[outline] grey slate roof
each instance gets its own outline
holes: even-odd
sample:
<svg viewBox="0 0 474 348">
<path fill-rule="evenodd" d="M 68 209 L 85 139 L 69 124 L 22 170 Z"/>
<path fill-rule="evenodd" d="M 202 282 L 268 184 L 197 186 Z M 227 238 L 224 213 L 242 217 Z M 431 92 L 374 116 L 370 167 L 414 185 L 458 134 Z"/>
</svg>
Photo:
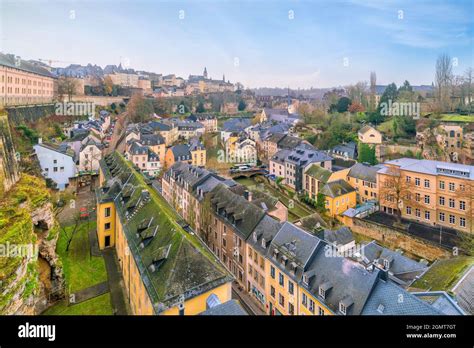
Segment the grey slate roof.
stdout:
<svg viewBox="0 0 474 348">
<path fill-rule="evenodd" d="M 175 145 L 170 148 L 173 154 L 174 158 L 175 161 L 191 159 L 191 155 L 189 146 L 185 144 L 177 144 L 179 145 Z"/>
<path fill-rule="evenodd" d="M 40 63 L 35 64 L 31 62 L 20 59 L 16 59 L 13 54 L 6 54 L 0 53 L 0 65 L 6 66 L 12 68 L 22 70 L 31 73 L 51 78 L 55 78 L 53 74 L 47 69 L 39 64 Z"/>
<path fill-rule="evenodd" d="M 419 276 L 425 272 L 428 268 L 426 265 L 411 259 L 395 251 L 383 247 L 379 245 L 374 241 L 373 241 L 361 247 L 361 253 L 363 257 L 362 263 L 366 265 L 373 263 L 380 267 L 383 267 L 383 259 L 386 259 L 390 261 L 389 274 L 390 278 L 400 284 L 409 284 L 415 280 L 417 276 Z"/>
<path fill-rule="evenodd" d="M 348 227 L 344 226 L 337 230 L 333 230 L 325 229 L 322 232 L 320 237 L 329 243 L 337 245 L 344 245 L 354 241 L 354 237 L 352 233 Z"/>
<path fill-rule="evenodd" d="M 244 130 L 248 127 L 251 126 L 251 119 L 245 118 L 231 118 L 223 123 L 222 129 L 223 131 L 232 132 L 240 132 Z"/>
<path fill-rule="evenodd" d="M 171 126 L 167 124 L 160 122 L 154 121 L 152 121 L 148 123 L 148 126 L 155 130 L 160 131 L 167 131 L 171 130 Z"/>
<path fill-rule="evenodd" d="M 161 135 L 157 134 L 141 134 L 140 137 L 140 142 L 142 145 L 151 146 L 158 145 L 166 143 L 165 142 L 164 138 Z"/>
<path fill-rule="evenodd" d="M 322 244 L 305 273 L 308 277 L 308 285 L 301 284 L 320 301 L 324 303 L 335 313 L 339 313 L 339 301 L 352 302 L 353 303 L 347 308 L 346 315 L 360 315 L 365 304 L 377 280 L 380 271 L 376 268 L 371 271 L 366 270 L 362 265 L 347 258 L 337 256 L 332 254 L 332 247 L 324 242 L 320 242 Z M 319 297 L 319 286 L 325 289 L 325 298 Z"/>
<path fill-rule="evenodd" d="M 379 279 L 376 284 L 370 296 L 361 313 L 363 315 L 440 315 L 442 313 L 428 303 L 423 301 L 417 297 L 404 290 L 391 281 L 387 280 Z"/>
<path fill-rule="evenodd" d="M 272 156 L 271 160 L 281 164 L 284 164 L 285 159 L 291 154 L 291 150 L 284 149 L 279 151 Z"/>
<path fill-rule="evenodd" d="M 322 187 L 320 192 L 326 196 L 328 196 L 333 198 L 352 192 L 356 190 L 349 184 L 345 181 L 341 179 L 339 180 L 333 181 L 326 184 Z"/>
<path fill-rule="evenodd" d="M 260 221 L 257 225 L 252 233 L 247 240 L 250 245 L 261 254 L 265 255 L 268 247 L 273 239 L 280 229 L 283 224 L 270 216 L 266 214 Z"/>
<path fill-rule="evenodd" d="M 357 144 L 354 142 L 348 142 L 350 143 L 336 145 L 332 150 L 332 153 L 334 153 L 340 156 L 346 156 L 351 159 L 356 159 L 357 155 Z"/>
<path fill-rule="evenodd" d="M 451 290 L 456 294 L 456 299 L 461 307 L 465 310 L 464 311 L 474 316 L 474 265 L 469 268 L 469 269 Z"/>
<path fill-rule="evenodd" d="M 353 165 L 349 171 L 348 176 L 362 180 L 374 183 L 376 183 L 376 181 L 377 171 L 383 167 L 380 165 L 373 166 L 366 164 L 361 163 L 357 163 Z"/>
<path fill-rule="evenodd" d="M 206 310 L 199 315 L 216 315 L 220 316 L 225 315 L 248 315 L 247 313 L 242 307 L 238 301 L 233 299 Z"/>
<path fill-rule="evenodd" d="M 431 291 L 427 292 L 415 292 L 411 293 L 411 294 L 428 303 L 436 309 L 443 313 L 447 315 L 464 315 L 466 314 L 460 306 L 444 291 Z"/>
<path fill-rule="evenodd" d="M 251 203 L 241 196 L 234 193 L 225 184 L 221 184 L 217 186 L 210 192 L 211 202 L 213 209 L 221 219 L 234 226 L 237 233 L 240 234 L 245 241 L 260 221 L 265 216 L 265 212 Z"/>
</svg>

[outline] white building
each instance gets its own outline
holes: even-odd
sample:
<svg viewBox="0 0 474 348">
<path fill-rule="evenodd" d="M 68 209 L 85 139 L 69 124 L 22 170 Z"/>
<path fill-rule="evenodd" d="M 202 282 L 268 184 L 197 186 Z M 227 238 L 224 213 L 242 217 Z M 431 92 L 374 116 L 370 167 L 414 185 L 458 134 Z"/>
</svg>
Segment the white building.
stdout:
<svg viewBox="0 0 474 348">
<path fill-rule="evenodd" d="M 99 168 L 99 162 L 102 158 L 102 153 L 103 145 L 95 141 L 91 138 L 87 138 L 83 143 L 80 150 L 79 157 L 79 165 L 78 167 L 79 171 L 93 171 L 98 172 Z"/>
<path fill-rule="evenodd" d="M 65 144 L 61 144 L 59 145 L 42 143 L 40 139 L 40 143 L 33 147 L 39 161 L 44 179 L 50 178 L 57 186 L 58 190 L 63 190 L 69 185 L 69 178 L 74 176 L 77 172 L 74 156 L 74 151 Z"/>
</svg>

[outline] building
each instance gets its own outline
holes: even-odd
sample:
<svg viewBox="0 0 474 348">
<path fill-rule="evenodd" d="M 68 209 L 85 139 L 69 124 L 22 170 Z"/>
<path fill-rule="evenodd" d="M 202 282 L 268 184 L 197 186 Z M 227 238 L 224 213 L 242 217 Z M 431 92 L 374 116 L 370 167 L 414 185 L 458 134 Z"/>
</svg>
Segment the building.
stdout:
<svg viewBox="0 0 474 348">
<path fill-rule="evenodd" d="M 160 172 L 162 168 L 160 160 L 158 155 L 146 146 L 142 146 L 139 142 L 133 141 L 127 146 L 126 156 L 140 171 L 152 177 L 156 177 Z"/>
<path fill-rule="evenodd" d="M 247 137 L 245 133 L 232 133 L 227 139 L 225 144 L 226 156 L 230 162 L 238 164 L 249 164 L 256 165 L 258 157 L 257 156 L 256 142 Z"/>
<path fill-rule="evenodd" d="M 407 158 L 402 158 L 386 162 L 382 165 L 385 166 L 377 171 L 377 181 L 379 188 L 380 210 L 390 214 L 399 214 L 403 218 L 420 222 L 431 225 L 448 227 L 473 234 L 472 223 L 474 211 L 472 202 L 474 182 L 474 166 L 428 160 L 422 160 Z M 395 201 L 396 191 L 404 193 L 404 196 L 399 198 L 404 202 L 402 206 Z"/>
<path fill-rule="evenodd" d="M 159 134 L 146 134 L 140 133 L 140 137 L 136 140 L 141 146 L 148 147 L 151 151 L 157 155 L 161 166 L 163 167 L 165 164 L 165 158 L 166 152 L 165 139 Z"/>
<path fill-rule="evenodd" d="M 304 144 L 301 144 L 292 150 L 281 150 L 272 157 L 269 162 L 269 173 L 279 177 L 283 177 L 285 185 L 299 192 L 303 190 L 303 175 L 307 168 L 313 164 L 317 164 L 324 168 L 331 170 L 332 162 L 331 164 L 332 158 L 325 153 L 317 150 L 312 146 Z"/>
<path fill-rule="evenodd" d="M 225 185 L 221 184 L 209 192 L 210 206 L 210 210 L 213 213 L 209 225 L 208 245 L 216 255 L 227 267 L 234 275 L 240 286 L 246 289 L 248 275 L 246 272 L 246 267 L 247 261 L 246 241 L 257 225 L 265 215 L 264 211 L 254 205 L 243 197 L 235 193 Z"/>
<path fill-rule="evenodd" d="M 291 136 L 285 133 L 274 133 L 266 138 L 263 142 L 264 155 L 269 159 L 275 155 L 278 151 L 286 149 L 287 150 L 291 150 L 303 143 L 309 145 L 311 145 L 306 141 L 297 137 Z"/>
<path fill-rule="evenodd" d="M 0 108 L 7 106 L 35 104 L 51 103 L 55 97 L 54 92 L 54 87 L 56 79 L 44 65 L 38 62 L 27 61 L 23 60 L 19 57 L 12 54 L 6 54 L 0 53 Z"/>
<path fill-rule="evenodd" d="M 251 119 L 245 118 L 232 118 L 224 122 L 222 128 L 220 132 L 220 137 L 222 144 L 226 143 L 228 137 L 229 137 L 234 133 L 238 133 L 247 132 L 247 130 L 251 128 Z"/>
<path fill-rule="evenodd" d="M 223 265 L 212 257 L 208 249 L 194 236 L 185 231 L 172 217 L 175 213 L 169 209 L 163 198 L 146 185 L 141 176 L 115 151 L 100 162 L 100 182 L 105 184 L 96 190 L 97 206 L 97 234 L 100 249 L 115 248 L 123 280 L 126 298 L 134 315 L 193 315 L 202 313 L 209 309 L 209 302 L 225 303 L 231 299 L 231 283 L 233 278 Z"/>
<path fill-rule="evenodd" d="M 95 141 L 92 137 L 89 137 L 83 141 L 79 153 L 79 163 L 78 167 L 79 171 L 89 171 L 89 172 L 93 171 L 98 173 L 99 169 L 99 162 L 102 158 L 102 154 L 103 146 L 100 142 Z"/>
<path fill-rule="evenodd" d="M 213 115 L 209 114 L 192 114 L 185 120 L 192 122 L 197 122 L 205 126 L 205 133 L 208 133 L 217 132 L 218 128 L 218 126 L 217 117 Z"/>
<path fill-rule="evenodd" d="M 382 133 L 381 133 L 373 127 L 369 125 L 365 125 L 367 126 L 362 127 L 357 134 L 358 137 L 360 142 L 366 144 L 375 144 L 377 145 L 382 144 Z"/>
<path fill-rule="evenodd" d="M 350 169 L 347 175 L 347 182 L 356 190 L 357 194 L 357 201 L 363 203 L 369 200 L 378 200 L 377 172 L 381 167 L 380 165 L 372 166 L 362 163 L 355 163 Z"/>
<path fill-rule="evenodd" d="M 168 124 L 161 122 L 156 121 L 152 121 L 147 124 L 147 125 L 151 130 L 153 133 L 161 135 L 165 140 L 165 144 L 166 146 L 170 146 L 178 140 L 178 128 L 176 127 L 172 124 Z"/>
<path fill-rule="evenodd" d="M 188 144 L 180 144 L 169 147 L 166 151 L 165 164 L 166 162 L 166 168 L 170 168 L 173 164 L 179 161 L 183 161 L 193 165 L 205 167 L 206 163 L 206 149 L 200 142 L 197 138 L 193 138 Z"/>
<path fill-rule="evenodd" d="M 114 85 L 117 85 L 122 87 L 126 87 L 139 88 L 139 77 L 138 75 L 133 73 L 119 72 L 115 72 L 110 74 L 106 74 L 105 77 L 110 77 L 111 80 Z"/>
<path fill-rule="evenodd" d="M 331 156 L 341 158 L 346 160 L 348 159 L 357 160 L 358 155 L 357 144 L 354 142 L 348 142 L 350 143 L 345 143 L 337 145 L 330 151 Z"/>
<path fill-rule="evenodd" d="M 279 123 L 288 123 L 286 124 L 294 125 L 300 121 L 300 118 L 298 114 L 289 112 L 288 109 L 278 109 L 264 108 L 260 116 L 260 121 L 263 122 L 271 121 Z"/>
<path fill-rule="evenodd" d="M 77 171 L 74 151 L 66 144 L 61 144 L 41 143 L 41 138 L 39 143 L 33 146 L 33 148 L 40 164 L 42 174 L 45 179 L 51 179 L 56 185 L 59 190 L 63 190 L 69 186 L 69 178 L 76 175 Z"/>
<path fill-rule="evenodd" d="M 320 193 L 322 188 L 329 182 L 340 180 L 345 180 L 349 169 L 345 169 L 337 171 L 331 171 L 322 167 L 317 164 L 311 164 L 303 174 L 303 189 L 305 194 L 311 199 L 316 200 L 318 193 Z"/>
<path fill-rule="evenodd" d="M 327 210 L 329 215 L 333 217 L 340 215 L 350 208 L 354 208 L 357 204 L 356 199 L 356 193 L 355 189 L 344 180 L 340 179 L 339 180 L 333 181 L 327 183 L 321 188 L 320 193 L 325 196 L 325 207 Z"/>
</svg>

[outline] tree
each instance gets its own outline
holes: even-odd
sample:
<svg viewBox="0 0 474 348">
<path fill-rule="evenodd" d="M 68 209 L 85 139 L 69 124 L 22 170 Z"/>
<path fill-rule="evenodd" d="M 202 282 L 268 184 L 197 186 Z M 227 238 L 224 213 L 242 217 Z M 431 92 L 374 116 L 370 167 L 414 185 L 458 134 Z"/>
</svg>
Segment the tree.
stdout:
<svg viewBox="0 0 474 348">
<path fill-rule="evenodd" d="M 104 79 L 104 93 L 107 95 L 112 95 L 114 84 L 113 86 L 113 82 L 110 76 L 106 76 Z"/>
<path fill-rule="evenodd" d="M 68 225 L 62 225 L 61 228 L 66 237 L 66 247 L 65 251 L 68 252 L 73 239 L 80 226 L 80 222 L 81 218 L 80 216 L 80 212 L 75 212 L 72 219 L 72 224 Z"/>
<path fill-rule="evenodd" d="M 196 108 L 196 112 L 199 113 L 204 113 L 206 110 L 204 106 L 203 102 L 199 102 Z"/>
<path fill-rule="evenodd" d="M 336 105 L 336 108 L 338 112 L 342 113 L 348 111 L 349 105 L 351 105 L 352 101 L 347 97 L 341 97 L 338 101 Z"/>
<path fill-rule="evenodd" d="M 68 101 L 71 101 L 72 97 L 76 92 L 77 87 L 77 83 L 75 79 L 68 77 L 61 76 L 58 80 L 58 93 L 61 98 L 65 95 L 69 96 L 68 97 Z"/>
<path fill-rule="evenodd" d="M 348 109 L 349 112 L 351 113 L 364 112 L 365 110 L 364 106 L 359 102 L 353 101 L 350 105 Z"/>
<path fill-rule="evenodd" d="M 441 111 L 446 111 L 449 106 L 449 91 L 453 76 L 452 70 L 452 66 L 451 57 L 447 54 L 441 54 L 437 59 L 436 64 L 436 68 L 435 79 L 436 83 L 438 104 Z"/>
<path fill-rule="evenodd" d="M 361 143 L 359 143 L 358 150 L 358 161 L 362 163 L 368 163 L 372 165 L 374 165 L 378 163 L 375 152 L 375 147 L 373 147 L 367 144 Z"/>
<path fill-rule="evenodd" d="M 246 107 L 246 104 L 244 100 L 242 99 L 241 99 L 238 104 L 238 110 L 240 111 L 244 111 Z"/>
<path fill-rule="evenodd" d="M 316 210 L 321 213 L 325 212 L 326 210 L 326 199 L 323 193 L 318 192 L 315 203 L 314 205 Z"/>
<path fill-rule="evenodd" d="M 154 111 L 152 103 L 150 100 L 146 99 L 140 94 L 134 94 L 127 105 L 126 111 L 129 119 L 133 122 L 139 123 L 147 121 L 150 118 Z"/>
<path fill-rule="evenodd" d="M 388 207 L 393 209 L 398 223 L 401 223 L 401 211 L 408 207 L 413 210 L 422 206 L 420 202 L 421 198 L 417 196 L 413 196 L 413 192 L 415 191 L 414 180 L 415 179 L 404 176 L 398 167 L 389 166 L 383 175 L 380 176 L 379 191 L 379 195 L 380 205 Z"/>
</svg>

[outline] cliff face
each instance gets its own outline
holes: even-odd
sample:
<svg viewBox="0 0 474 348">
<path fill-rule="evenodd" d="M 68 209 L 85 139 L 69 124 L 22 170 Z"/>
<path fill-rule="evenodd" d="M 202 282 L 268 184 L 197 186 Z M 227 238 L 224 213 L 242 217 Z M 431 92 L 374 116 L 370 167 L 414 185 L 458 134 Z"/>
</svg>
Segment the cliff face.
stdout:
<svg viewBox="0 0 474 348">
<path fill-rule="evenodd" d="M 9 126 L 8 115 L 0 113 L 0 195 L 8 190 L 18 181 L 20 177 L 12 138 Z"/>
<path fill-rule="evenodd" d="M 49 299 L 45 285 L 40 279 L 38 257 L 44 259 L 52 273 L 47 277 L 52 286 L 63 283 L 63 278 L 61 264 L 55 252 L 59 229 L 55 220 L 49 193 L 43 180 L 23 173 L 21 180 L 14 185 L 9 192 L 0 196 L 0 253 L 5 257 L 0 257 L 0 314 L 37 314 Z"/>
</svg>

